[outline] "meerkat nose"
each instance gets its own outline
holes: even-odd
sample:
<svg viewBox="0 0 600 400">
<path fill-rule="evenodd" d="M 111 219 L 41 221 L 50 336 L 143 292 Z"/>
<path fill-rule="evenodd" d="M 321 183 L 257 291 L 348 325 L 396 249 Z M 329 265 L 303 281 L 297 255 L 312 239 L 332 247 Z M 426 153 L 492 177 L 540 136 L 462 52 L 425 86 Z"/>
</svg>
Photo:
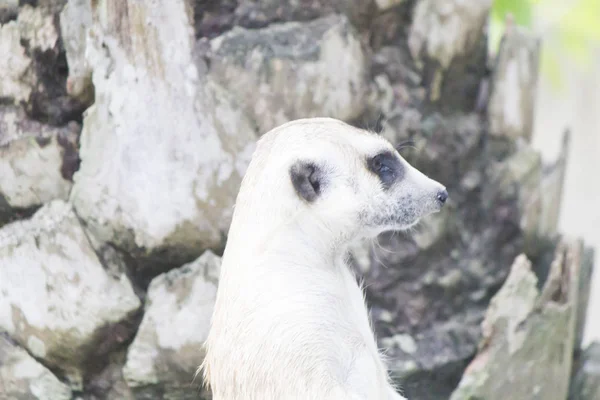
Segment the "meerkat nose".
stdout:
<svg viewBox="0 0 600 400">
<path fill-rule="evenodd" d="M 436 198 L 441 205 L 443 205 L 446 201 L 448 197 L 448 193 L 446 189 L 439 191 L 436 197 Z"/>
</svg>

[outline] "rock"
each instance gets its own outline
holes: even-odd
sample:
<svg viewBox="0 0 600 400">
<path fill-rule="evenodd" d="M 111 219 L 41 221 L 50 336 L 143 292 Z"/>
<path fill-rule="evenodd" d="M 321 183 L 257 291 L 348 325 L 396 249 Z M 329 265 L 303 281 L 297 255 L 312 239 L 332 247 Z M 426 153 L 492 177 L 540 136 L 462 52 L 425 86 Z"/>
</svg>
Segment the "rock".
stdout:
<svg viewBox="0 0 600 400">
<path fill-rule="evenodd" d="M 54 22 L 53 15 L 45 14 L 42 8 L 32 7 L 29 5 L 25 5 L 20 10 L 17 21 L 18 22 L 21 39 L 27 42 L 26 47 L 43 52 L 54 49 L 57 45 L 59 35 Z"/>
<path fill-rule="evenodd" d="M 201 378 L 194 379 L 195 374 L 204 357 L 203 343 L 207 337 L 215 299 L 220 267 L 220 258 L 207 250 L 203 255 L 193 262 L 156 277 L 149 286 L 144 317 L 134 341 L 129 348 L 123 373 L 126 380 L 138 399 L 152 399 L 160 397 L 167 399 L 196 399 L 202 383 Z"/>
<path fill-rule="evenodd" d="M 77 150 L 77 144 L 79 129 L 76 123 L 62 128 L 56 128 L 28 119 L 21 107 L 7 106 L 0 106 L 0 171 L 0 224 L 11 218 L 15 210 L 24 210 L 39 206 L 54 199 L 67 200 L 72 184 L 71 179 L 73 174 L 79 165 Z"/>
<path fill-rule="evenodd" d="M 549 165 L 543 165 L 540 153 L 527 145 L 521 140 L 516 142 L 515 151 L 502 161 L 491 163 L 489 177 L 494 183 L 486 188 L 482 196 L 489 200 L 498 196 L 498 191 L 503 191 L 505 196 L 509 195 L 518 197 L 521 216 L 520 225 L 526 236 L 526 252 L 531 247 L 536 245 L 540 238 L 552 238 L 558 234 L 558 221 L 562 202 L 564 181 L 569 149 L 568 134 L 563 141 L 563 148 L 559 157 L 555 162 Z"/>
<path fill-rule="evenodd" d="M 5 399 L 67 400 L 71 400 L 72 396 L 71 388 L 59 381 L 48 369 L 38 362 L 25 351 L 12 343 L 0 334 L 0 398 Z"/>
<path fill-rule="evenodd" d="M 449 207 L 445 207 L 442 211 L 433 215 L 425 221 L 421 223 L 418 230 L 412 236 L 414 241 L 419 248 L 419 249 L 424 250 L 429 248 L 440 240 L 446 232 L 449 216 L 452 211 L 452 205 L 449 201 Z"/>
<path fill-rule="evenodd" d="M 94 22 L 86 49 L 88 65 L 92 66 L 96 101 L 86 112 L 80 144 L 81 167 L 75 175 L 71 200 L 90 232 L 102 242 L 111 242 L 140 261 L 136 271 L 147 279 L 175 265 L 194 259 L 204 248 L 220 248 L 229 225 L 236 193 L 254 148 L 256 137 L 254 128 L 224 89 L 199 73 L 203 65 L 194 63 L 193 32 L 186 0 L 162 0 L 149 3 L 125 1 L 116 6 L 111 2 L 94 2 L 92 9 Z M 118 32 L 112 28 L 116 26 L 137 26 L 136 31 Z"/>
<path fill-rule="evenodd" d="M 569 394 L 569 400 L 595 400 L 600 398 L 600 343 L 592 342 L 582 354 L 575 367 L 574 375 Z"/>
<path fill-rule="evenodd" d="M 56 13 L 63 7 L 63 1 L 39 1 L 38 6 L 34 7 L 25 3 L 20 9 L 16 19 L 0 26 L 0 53 L 4 55 L 0 60 L 0 74 L 3 78 L 0 84 L 0 98 L 5 98 L 16 104 L 23 104 L 29 117 L 53 125 L 64 125 L 73 120 L 77 120 L 87 105 L 66 95 L 66 64 L 59 40 L 59 31 L 56 21 Z"/>
<path fill-rule="evenodd" d="M 69 69 L 69 73 L 66 85 L 66 91 L 70 95 L 89 105 L 93 102 L 94 91 L 92 80 L 92 70 L 85 57 L 87 34 L 92 25 L 92 15 L 91 0 L 71 0 L 64 7 L 60 15 L 60 22 L 61 34 L 68 64 Z"/>
<path fill-rule="evenodd" d="M 386 353 L 395 361 L 391 361 L 391 373 L 393 377 L 403 390 L 408 399 L 422 399 L 435 400 L 448 399 L 448 394 L 457 384 L 461 373 L 467 365 L 467 361 L 476 349 L 477 333 L 469 327 L 476 321 L 470 321 L 471 315 L 464 314 L 453 316 L 452 321 L 412 335 L 402 334 L 403 340 L 387 348 L 388 344 L 382 339 L 380 346 L 386 346 Z"/>
<path fill-rule="evenodd" d="M 372 71 L 375 76 L 384 73 L 392 83 L 401 82 L 411 87 L 415 87 L 419 85 L 421 81 L 421 77 L 418 71 L 412 64 L 411 55 L 400 47 L 394 46 L 384 46 L 372 55 Z"/>
<path fill-rule="evenodd" d="M 448 68 L 455 57 L 471 52 L 480 35 L 491 6 L 491 0 L 480 0 L 466 4 L 458 0 L 448 1 L 442 6 L 433 0 L 419 0 L 415 7 L 413 20 L 408 39 L 409 47 L 414 58 L 419 59 L 425 56 L 437 60 L 442 68 Z"/>
<path fill-rule="evenodd" d="M 344 16 L 333 15 L 305 23 L 292 22 L 272 25 L 267 28 L 256 30 L 245 29 L 237 27 L 210 42 L 210 50 L 207 55 L 210 65 L 210 76 L 234 94 L 248 115 L 253 118 L 261 133 L 265 132 L 280 124 L 292 119 L 319 116 L 327 116 L 345 120 L 356 118 L 364 111 L 365 99 L 368 89 L 368 60 L 355 30 Z"/>
<path fill-rule="evenodd" d="M 21 42 L 25 48 L 26 52 L 31 58 L 32 91 L 26 105 L 26 111 L 31 118 L 53 125 L 64 125 L 72 121 L 80 121 L 82 112 L 90 105 L 68 95 L 67 90 L 67 80 L 68 68 L 62 44 L 60 40 L 59 15 L 66 0 L 39 0 L 35 8 L 27 4 L 20 9 L 18 20 L 21 36 Z"/>
<path fill-rule="evenodd" d="M 51 15 L 58 14 L 62 9 L 68 0 L 21 0 L 20 2 L 22 6 L 28 5 L 40 9 L 43 13 L 47 15 Z"/>
<path fill-rule="evenodd" d="M 345 14 L 356 27 L 365 27 L 372 12 L 373 0 L 308 0 L 299 2 L 294 0 L 239 0 L 239 5 L 235 11 L 236 21 L 236 25 L 252 29 L 261 28 L 273 23 L 279 22 L 300 21 L 307 21 L 334 14 Z"/>
<path fill-rule="evenodd" d="M 19 24 L 15 21 L 11 21 L 0 26 L 0 52 L 3 56 L 0 59 L 0 91 L 0 98 L 10 98 L 15 100 L 16 102 L 28 100 L 32 90 L 33 81 L 30 70 L 32 62 L 21 43 Z"/>
<path fill-rule="evenodd" d="M 99 373 L 90 378 L 86 383 L 84 392 L 85 394 L 83 400 L 134 400 L 135 398 L 133 394 L 123 378 L 122 368 L 125 362 L 126 356 L 126 350 L 120 350 L 109 355 L 109 361 L 107 366 Z"/>
<path fill-rule="evenodd" d="M 574 351 L 577 352 L 581 350 L 584 335 L 586 328 L 586 319 L 589 313 L 588 310 L 591 287 L 593 283 L 594 271 L 594 263 L 595 251 L 593 247 L 589 247 L 585 246 L 583 250 L 581 266 L 579 277 L 579 297 L 577 307 L 577 316 L 575 340 L 574 347 Z"/>
<path fill-rule="evenodd" d="M 0 0 L 0 24 L 8 23 L 8 21 L 16 19 L 18 11 L 19 0 Z"/>
<path fill-rule="evenodd" d="M 412 56 L 424 75 L 424 82 L 428 90 L 428 101 L 448 110 L 472 111 L 475 105 L 475 98 L 482 78 L 485 73 L 486 41 L 482 34 L 492 2 L 491 0 L 479 0 L 466 3 L 460 0 L 447 1 L 442 4 L 434 0 L 418 0 L 414 8 L 411 26 L 408 35 L 407 44 Z M 455 76 L 461 76 L 460 81 L 456 80 Z"/>
<path fill-rule="evenodd" d="M 539 235 L 542 213 L 542 201 L 547 201 L 542 199 L 548 194 L 542 191 L 542 162 L 541 155 L 529 146 L 521 145 L 515 152 L 502 161 L 494 163 L 490 166 L 489 178 L 493 183 L 484 189 L 482 196 L 487 202 L 499 196 L 508 196 L 517 198 L 520 212 L 520 226 L 526 236 L 527 250 L 536 243 Z M 553 202 L 560 202 L 560 196 L 549 200 Z"/>
<path fill-rule="evenodd" d="M 553 163 L 549 165 L 545 165 L 542 172 L 541 185 L 539 193 L 541 208 L 540 222 L 538 228 L 540 235 L 549 237 L 557 234 L 560 214 L 562 204 L 563 192 L 570 148 L 570 131 L 565 131 L 560 153 L 558 159 Z"/>
<path fill-rule="evenodd" d="M 263 28 L 275 23 L 289 22 L 293 21 L 304 22 L 335 14 L 345 14 L 358 29 L 365 30 L 370 23 L 369 19 L 375 10 L 373 0 L 304 0 L 300 1 L 294 0 L 221 0 L 217 2 L 210 0 L 193 0 L 196 37 L 205 37 L 211 39 L 236 26 L 252 29 Z"/>
<path fill-rule="evenodd" d="M 572 360 L 578 293 L 578 277 L 581 259 L 581 247 L 563 240 L 559 245 L 547 279 L 541 291 L 537 290 L 538 280 L 531 268 L 531 264 L 524 254 L 516 258 L 506 282 L 492 300 L 482 323 L 483 338 L 477 355 L 467 369 L 458 387 L 452 395 L 451 400 L 480 398 L 488 400 L 501 399 L 526 399 L 564 400 L 567 396 Z"/>
<path fill-rule="evenodd" d="M 235 25 L 235 10 L 238 5 L 238 0 L 221 0 L 217 2 L 210 0 L 193 0 L 192 4 L 194 12 L 194 24 L 195 36 L 198 38 L 202 37 L 213 38 L 230 29 Z"/>
<path fill-rule="evenodd" d="M 405 0 L 375 0 L 376 5 L 379 10 L 386 10 L 392 8 L 400 4 Z"/>
<path fill-rule="evenodd" d="M 46 365 L 54 368 L 67 378 L 75 388 L 81 387 L 81 382 L 88 369 L 93 367 L 101 357 L 117 345 L 128 339 L 131 333 L 128 322 L 141 305 L 125 275 L 114 278 L 107 274 L 90 245 L 85 233 L 70 205 L 60 200 L 53 200 L 45 205 L 28 220 L 14 222 L 3 227 L 0 232 L 0 329 L 4 330 L 22 346 Z"/>
<path fill-rule="evenodd" d="M 487 112 L 490 125 L 490 132 L 494 135 L 504 135 L 514 138 L 521 137 L 530 142 L 533 129 L 535 98 L 537 91 L 538 70 L 540 55 L 541 40 L 525 29 L 517 26 L 511 26 L 504 34 L 494 67 L 491 85 L 491 91 Z"/>
</svg>

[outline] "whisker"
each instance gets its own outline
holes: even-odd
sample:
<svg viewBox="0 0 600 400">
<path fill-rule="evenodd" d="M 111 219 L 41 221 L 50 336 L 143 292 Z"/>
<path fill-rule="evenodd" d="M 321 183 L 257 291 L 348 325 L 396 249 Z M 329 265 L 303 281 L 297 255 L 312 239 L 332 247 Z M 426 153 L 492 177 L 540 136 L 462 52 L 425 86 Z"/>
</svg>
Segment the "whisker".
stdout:
<svg viewBox="0 0 600 400">
<path fill-rule="evenodd" d="M 384 249 L 378 241 L 378 238 L 373 238 L 370 243 L 373 256 L 376 262 L 383 266 L 386 270 L 387 269 L 389 268 L 380 258 L 375 250 L 375 245 L 379 248 Z"/>
<path fill-rule="evenodd" d="M 415 143 L 412 139 L 408 139 L 401 142 L 395 147 L 398 152 L 404 148 L 408 148 L 409 147 L 415 149 L 416 149 Z"/>
</svg>

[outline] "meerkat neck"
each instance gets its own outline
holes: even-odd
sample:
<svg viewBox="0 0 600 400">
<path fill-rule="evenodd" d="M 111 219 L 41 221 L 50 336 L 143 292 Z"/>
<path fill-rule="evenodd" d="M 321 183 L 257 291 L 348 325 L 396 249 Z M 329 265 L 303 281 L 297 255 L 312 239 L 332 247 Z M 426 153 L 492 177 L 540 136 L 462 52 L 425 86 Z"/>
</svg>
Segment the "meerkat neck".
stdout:
<svg viewBox="0 0 600 400">
<path fill-rule="evenodd" d="M 243 268 L 247 265 L 243 260 L 260 260 L 265 258 L 274 259 L 279 259 L 283 262 L 288 262 L 296 264 L 318 265 L 327 262 L 331 263 L 345 253 L 345 248 L 334 236 L 323 233 L 323 227 L 308 218 L 304 217 L 296 219 L 269 225 L 258 221 L 251 221 L 249 226 L 258 226 L 253 235 L 247 235 L 247 227 L 241 226 L 239 236 L 235 234 L 236 227 L 232 226 L 231 233 L 224 254 L 224 261 L 236 268 Z M 235 249 L 235 253 L 230 253 L 228 248 Z"/>
</svg>

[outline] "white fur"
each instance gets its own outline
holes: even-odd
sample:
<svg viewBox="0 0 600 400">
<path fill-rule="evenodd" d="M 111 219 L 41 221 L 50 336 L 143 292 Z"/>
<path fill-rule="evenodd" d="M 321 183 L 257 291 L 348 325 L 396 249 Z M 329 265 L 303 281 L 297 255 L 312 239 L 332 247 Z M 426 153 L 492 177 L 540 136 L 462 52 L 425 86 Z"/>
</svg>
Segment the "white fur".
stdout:
<svg viewBox="0 0 600 400">
<path fill-rule="evenodd" d="M 214 400 L 360 399 L 365 400 L 404 399 L 393 387 L 375 341 L 362 291 L 346 262 L 347 247 L 354 240 L 374 237 L 385 230 L 409 228 L 420 218 L 440 209 L 434 197 L 444 187 L 421 173 L 402 160 L 406 171 L 403 180 L 385 192 L 377 176 L 365 168 L 366 157 L 385 149 L 394 151 L 392 145 L 381 137 L 330 118 L 313 118 L 293 121 L 267 132 L 259 141 L 239 192 L 224 254 L 216 302 L 203 365 L 205 382 L 211 387 Z M 299 159 L 321 163 L 326 171 L 322 194 L 310 205 L 298 196 L 290 180 L 289 167 Z"/>
</svg>

